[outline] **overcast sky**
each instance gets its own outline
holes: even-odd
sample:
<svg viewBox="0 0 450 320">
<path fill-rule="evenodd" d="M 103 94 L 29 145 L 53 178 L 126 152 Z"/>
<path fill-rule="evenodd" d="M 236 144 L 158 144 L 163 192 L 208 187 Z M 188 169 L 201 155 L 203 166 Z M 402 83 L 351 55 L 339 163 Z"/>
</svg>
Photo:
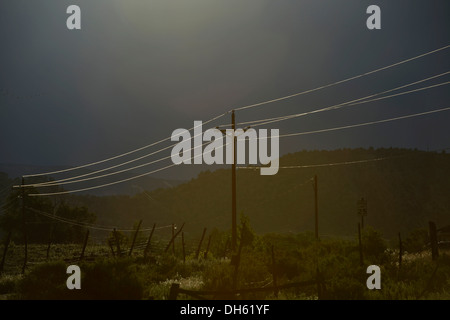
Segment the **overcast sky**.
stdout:
<svg viewBox="0 0 450 320">
<path fill-rule="evenodd" d="M 126 0 L 65 1 L 55 0 L 1 0 L 0 8 L 0 163 L 48 165 L 78 165 L 102 159 L 134 149 L 169 136 L 176 128 L 191 128 L 194 120 L 207 120 L 230 109 L 310 89 L 379 68 L 450 44 L 450 2 L 446 0 L 423 1 L 301 0 Z M 306 149 L 332 149 L 350 147 L 397 147 L 434 149 L 450 147 L 450 111 L 427 116 L 361 128 L 284 139 L 280 141 L 282 153 Z M 450 70 L 450 49 L 443 51 L 403 65 L 311 94 L 237 113 L 237 122 L 313 110 L 396 87 Z M 279 128 L 281 133 L 313 130 L 382 119 L 449 106 L 449 85 L 409 95 L 273 124 L 268 128 Z M 66 9 L 69 4 L 79 5 L 82 12 L 82 30 L 70 32 L 66 27 Z M 382 30 L 366 29 L 366 8 L 372 4 L 380 5 Z M 184 177 L 181 171 L 168 172 L 158 176 Z M 448 75 L 422 85 L 439 83 L 450 79 Z M 213 124 L 229 123 L 229 118 L 223 118 Z M 170 155 L 170 149 L 160 156 Z"/>
</svg>

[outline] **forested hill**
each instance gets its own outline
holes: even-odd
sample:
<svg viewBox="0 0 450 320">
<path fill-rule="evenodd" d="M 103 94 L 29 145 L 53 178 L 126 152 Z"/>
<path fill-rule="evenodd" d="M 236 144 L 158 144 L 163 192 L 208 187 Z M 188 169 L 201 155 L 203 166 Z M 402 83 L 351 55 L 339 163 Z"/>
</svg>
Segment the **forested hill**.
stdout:
<svg viewBox="0 0 450 320">
<path fill-rule="evenodd" d="M 381 230 L 385 236 L 392 237 L 398 232 L 407 232 L 417 228 L 426 228 L 429 220 L 436 221 L 438 227 L 450 224 L 450 154 L 397 149 L 346 149 L 332 151 L 304 151 L 286 155 L 280 159 L 280 166 L 290 166 L 328 164 L 338 164 L 300 168 L 281 168 L 275 176 L 261 176 L 258 169 L 240 169 L 237 173 L 237 211 L 248 216 L 252 227 L 258 233 L 275 232 L 293 232 L 314 230 L 314 191 L 311 179 L 317 174 L 318 184 L 319 233 L 323 235 L 354 235 L 359 221 L 357 214 L 357 199 L 364 196 L 368 202 L 368 215 L 365 222 Z M 142 219 L 147 227 L 155 222 L 159 225 L 186 222 L 186 232 L 199 232 L 204 227 L 228 230 L 231 224 L 231 170 L 222 169 L 212 172 L 203 172 L 197 178 L 172 188 L 155 190 L 133 196 L 113 196 L 109 197 L 73 196 L 72 200 L 78 205 L 85 205 L 98 216 L 97 223 L 131 226 L 137 219 Z"/>
</svg>

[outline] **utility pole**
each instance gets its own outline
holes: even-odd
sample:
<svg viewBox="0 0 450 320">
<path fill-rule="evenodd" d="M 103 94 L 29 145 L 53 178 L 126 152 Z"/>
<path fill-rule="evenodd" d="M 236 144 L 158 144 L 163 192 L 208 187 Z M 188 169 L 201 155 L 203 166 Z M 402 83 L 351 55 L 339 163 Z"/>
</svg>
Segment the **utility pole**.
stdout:
<svg viewBox="0 0 450 320">
<path fill-rule="evenodd" d="M 22 274 L 26 273 L 25 272 L 26 267 L 27 263 L 27 232 L 26 228 L 25 209 L 25 186 L 24 177 L 22 177 L 21 185 L 22 209 L 22 222 L 23 226 L 24 242 L 24 261 L 22 269 Z"/>
<path fill-rule="evenodd" d="M 237 160 L 236 155 L 236 140 L 235 131 L 236 127 L 235 122 L 235 112 L 236 111 L 232 110 L 232 126 L 233 134 L 232 138 L 233 150 L 232 175 L 232 251 L 235 252 L 237 244 L 237 221 L 236 214 L 237 216 L 236 199 L 236 164 Z"/>
<path fill-rule="evenodd" d="M 314 185 L 315 203 L 315 236 L 316 240 L 319 240 L 318 227 L 318 188 L 317 175 L 315 175 L 314 178 Z"/>
<path fill-rule="evenodd" d="M 233 132 L 232 137 L 232 150 L 233 154 L 232 167 L 232 207 L 232 234 L 231 245 L 233 254 L 236 250 L 237 244 L 237 220 L 236 215 L 237 217 L 236 200 L 236 164 L 237 160 L 236 153 L 236 138 L 235 133 L 236 127 L 235 116 L 235 112 L 236 111 L 232 110 L 231 115 L 231 127 Z M 227 134 L 226 130 L 222 130 L 217 127 L 216 128 L 221 131 L 224 136 L 228 135 Z"/>
</svg>

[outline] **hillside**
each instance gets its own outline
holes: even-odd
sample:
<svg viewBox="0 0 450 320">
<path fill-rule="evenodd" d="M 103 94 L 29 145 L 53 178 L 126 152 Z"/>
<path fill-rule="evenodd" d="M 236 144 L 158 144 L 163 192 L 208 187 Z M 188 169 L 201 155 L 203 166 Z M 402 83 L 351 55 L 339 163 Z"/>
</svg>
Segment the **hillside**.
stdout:
<svg viewBox="0 0 450 320">
<path fill-rule="evenodd" d="M 368 199 L 368 215 L 365 222 L 381 230 L 385 236 L 394 237 L 398 231 L 407 232 L 417 228 L 426 228 L 429 220 L 436 221 L 438 226 L 450 225 L 450 155 L 401 149 L 345 149 L 332 151 L 303 151 L 283 156 L 280 160 L 280 166 L 289 166 L 337 163 L 384 158 L 380 160 L 342 165 L 287 169 L 282 169 L 274 176 L 261 176 L 258 170 L 239 169 L 237 173 L 237 211 L 249 217 L 252 226 L 258 233 L 314 231 L 314 191 L 310 179 L 316 174 L 318 179 L 319 231 L 321 235 L 354 235 L 358 221 L 356 201 L 361 197 Z M 98 215 L 97 223 L 130 226 L 138 219 L 144 219 L 144 225 L 151 226 L 155 221 L 159 225 L 186 222 L 186 232 L 199 232 L 203 227 L 229 229 L 231 222 L 231 170 L 221 169 L 213 172 L 203 172 L 196 178 L 172 188 L 154 190 L 133 196 L 96 197 L 92 196 L 72 196 L 70 200 L 78 205 L 85 205 Z"/>
</svg>

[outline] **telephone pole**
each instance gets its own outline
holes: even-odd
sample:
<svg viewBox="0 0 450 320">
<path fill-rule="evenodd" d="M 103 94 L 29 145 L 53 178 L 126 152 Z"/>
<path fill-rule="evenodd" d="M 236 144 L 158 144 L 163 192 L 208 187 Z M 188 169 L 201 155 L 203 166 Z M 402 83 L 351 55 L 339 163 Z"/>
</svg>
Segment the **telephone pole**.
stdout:
<svg viewBox="0 0 450 320">
<path fill-rule="evenodd" d="M 317 241 L 319 239 L 318 228 L 318 188 L 317 175 L 315 175 L 314 178 L 314 185 L 315 203 L 315 237 Z"/>
<path fill-rule="evenodd" d="M 233 132 L 232 139 L 233 149 L 232 176 L 232 251 L 235 252 L 237 244 L 237 221 L 236 214 L 237 216 L 236 201 L 236 164 L 237 160 L 236 155 L 236 140 L 235 131 L 236 127 L 235 120 L 235 112 L 236 111 L 232 110 L 232 128 Z"/>
<path fill-rule="evenodd" d="M 235 133 L 236 127 L 235 116 L 235 112 L 236 111 L 232 110 L 231 115 L 231 127 L 233 132 L 232 135 L 232 150 L 233 154 L 232 167 L 232 179 L 231 183 L 232 187 L 232 232 L 231 247 L 233 254 L 236 250 L 237 244 L 237 221 L 236 214 L 237 216 L 236 201 L 236 164 L 237 160 L 236 153 L 236 138 Z M 220 130 L 225 137 L 227 136 L 227 130 L 223 130 L 216 126 L 216 129 Z"/>
<path fill-rule="evenodd" d="M 22 188 L 21 192 L 22 204 L 22 221 L 23 225 L 24 243 L 24 261 L 22 269 L 22 274 L 26 273 L 25 272 L 26 267 L 27 263 L 27 232 L 26 228 L 25 209 L 25 189 L 24 184 L 25 186 L 24 179 L 22 176 Z"/>
</svg>

